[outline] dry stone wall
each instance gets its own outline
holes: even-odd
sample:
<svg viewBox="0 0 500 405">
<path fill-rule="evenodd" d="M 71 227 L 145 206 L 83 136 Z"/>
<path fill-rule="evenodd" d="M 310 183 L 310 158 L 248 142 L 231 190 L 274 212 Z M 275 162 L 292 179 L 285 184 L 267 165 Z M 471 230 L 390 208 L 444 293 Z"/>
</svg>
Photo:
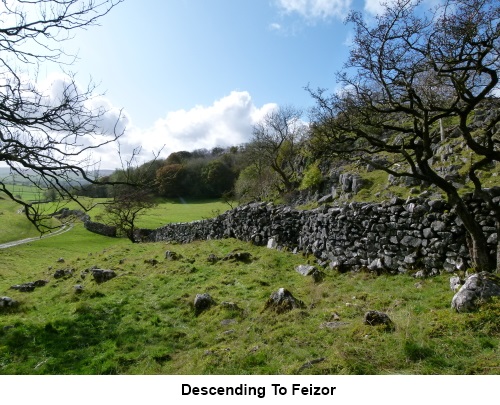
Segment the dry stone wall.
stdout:
<svg viewBox="0 0 500 405">
<path fill-rule="evenodd" d="M 261 245 L 287 249 L 315 256 L 320 263 L 344 271 L 366 268 L 377 271 L 404 272 L 417 269 L 423 275 L 434 274 L 444 269 L 450 272 L 470 266 L 465 237 L 466 233 L 461 221 L 447 203 L 441 200 L 427 200 L 420 198 L 405 200 L 395 198 L 384 203 L 352 203 L 339 206 L 325 206 L 309 211 L 297 210 L 287 206 L 277 206 L 266 203 L 254 203 L 238 207 L 215 218 L 187 223 L 170 224 L 144 234 L 149 241 L 174 241 L 186 243 L 198 240 L 218 239 L 231 237 Z M 465 199 L 486 233 L 491 254 L 496 255 L 497 236 L 494 218 L 483 202 L 469 195 Z M 493 189 L 494 202 L 499 205 L 500 189 Z"/>
</svg>

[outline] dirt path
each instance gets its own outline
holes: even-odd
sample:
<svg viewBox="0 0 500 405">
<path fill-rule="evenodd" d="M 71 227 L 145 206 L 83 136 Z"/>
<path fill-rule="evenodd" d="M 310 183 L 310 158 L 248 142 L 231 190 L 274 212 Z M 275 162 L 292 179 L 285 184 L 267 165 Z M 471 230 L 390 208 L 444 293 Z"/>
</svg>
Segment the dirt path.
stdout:
<svg viewBox="0 0 500 405">
<path fill-rule="evenodd" d="M 23 239 L 21 240 L 13 241 L 0 244 L 0 249 L 3 249 L 12 247 L 17 246 L 22 244 L 36 241 L 50 237 L 60 235 L 71 230 L 73 228 L 73 224 L 66 224 L 56 231 L 51 233 L 43 234 L 42 236 Z"/>
</svg>

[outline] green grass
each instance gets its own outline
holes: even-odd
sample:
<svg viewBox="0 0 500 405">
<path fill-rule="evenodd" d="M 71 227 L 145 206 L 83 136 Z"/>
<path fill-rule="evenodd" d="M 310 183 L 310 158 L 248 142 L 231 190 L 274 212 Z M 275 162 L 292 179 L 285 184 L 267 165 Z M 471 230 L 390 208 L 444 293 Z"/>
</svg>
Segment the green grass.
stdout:
<svg viewBox="0 0 500 405">
<path fill-rule="evenodd" d="M 39 233 L 36 229 L 27 219 L 24 213 L 20 212 L 21 206 L 16 203 L 6 199 L 0 199 L 0 243 L 32 237 L 39 235 Z"/>
<path fill-rule="evenodd" d="M 416 280 L 408 276 L 377 276 L 367 273 L 340 273 L 326 270 L 326 278 L 320 285 L 294 271 L 296 265 L 308 262 L 308 258 L 255 246 L 230 239 L 180 245 L 160 243 L 131 244 L 124 239 L 111 239 L 88 233 L 79 225 L 68 234 L 0 251 L 0 293 L 21 302 L 18 309 L 0 312 L 0 373 L 5 374 L 409 374 L 498 374 L 500 361 L 500 328 L 497 321 L 500 311 L 500 304 L 494 303 L 473 314 L 457 314 L 450 309 L 451 293 L 446 275 L 424 280 L 416 287 Z M 269 295 L 283 286 L 306 304 L 306 308 L 279 315 L 263 310 Z M 395 331 L 389 332 L 362 324 L 364 313 L 373 309 L 387 312 L 396 325 Z M 223 261 L 211 265 L 206 259 L 211 253 L 221 258 L 237 249 L 251 253 L 253 260 L 247 263 Z M 192 308 L 196 293 L 210 293 L 218 305 L 197 316 Z M 85 271 L 93 266 L 115 270 L 119 277 L 97 285 Z M 39 279 L 50 280 L 47 285 L 27 294 L 8 289 L 12 285 Z M 322 324 L 331 320 L 335 313 L 346 324 L 336 329 L 321 328 Z M 53 279 L 56 269 L 72 270 L 72 275 L 64 279 Z M 166 249 L 182 255 L 179 261 L 169 261 L 164 258 Z M 235 302 L 242 311 L 227 309 L 220 305 L 224 301 Z M 74 289 L 75 284 L 82 284 L 85 290 L 78 295 Z M 148 264 L 155 258 L 159 264 Z"/>
</svg>

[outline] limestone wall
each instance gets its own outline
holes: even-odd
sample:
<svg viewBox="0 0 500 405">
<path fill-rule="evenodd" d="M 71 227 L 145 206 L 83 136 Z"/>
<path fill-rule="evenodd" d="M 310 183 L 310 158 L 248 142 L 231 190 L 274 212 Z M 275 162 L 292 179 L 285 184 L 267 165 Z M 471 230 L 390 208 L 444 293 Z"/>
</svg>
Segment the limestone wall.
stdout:
<svg viewBox="0 0 500 405">
<path fill-rule="evenodd" d="M 254 203 L 231 210 L 215 218 L 187 223 L 170 224 L 149 232 L 147 239 L 151 241 L 174 241 L 186 243 L 196 240 L 217 239 L 231 237 L 261 245 L 269 245 L 314 255 L 323 263 L 345 271 L 365 267 L 375 270 L 388 270 L 394 272 L 405 272 L 412 269 L 424 270 L 428 275 L 443 270 L 452 271 L 469 266 L 469 256 L 465 240 L 465 230 L 461 221 L 445 201 L 437 200 L 412 199 L 407 201 L 395 198 L 383 203 L 352 203 L 340 206 L 325 206 L 309 211 L 299 211 L 286 206 L 276 206 L 265 203 Z M 491 254 L 495 255 L 497 238 L 494 219 L 482 201 L 466 196 L 467 203 L 482 226 L 487 237 Z M 500 200 L 498 194 L 494 199 L 497 205 Z"/>
</svg>

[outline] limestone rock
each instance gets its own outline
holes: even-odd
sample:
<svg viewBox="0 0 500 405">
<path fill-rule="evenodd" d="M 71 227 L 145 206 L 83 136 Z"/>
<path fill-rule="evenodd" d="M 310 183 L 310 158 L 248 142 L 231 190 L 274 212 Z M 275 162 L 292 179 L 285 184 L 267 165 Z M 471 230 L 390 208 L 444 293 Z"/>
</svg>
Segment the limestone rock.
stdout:
<svg viewBox="0 0 500 405">
<path fill-rule="evenodd" d="M 10 288 L 21 292 L 30 292 L 34 291 L 36 287 L 35 282 L 28 282 L 26 283 L 20 284 L 11 286 Z"/>
<path fill-rule="evenodd" d="M 108 281 L 117 276 L 115 272 L 113 270 L 99 269 L 91 269 L 92 276 L 93 276 L 95 281 L 98 283 L 102 283 Z"/>
<path fill-rule="evenodd" d="M 270 309 L 278 313 L 283 313 L 291 310 L 297 308 L 305 308 L 304 302 L 294 297 L 291 292 L 284 288 L 280 288 L 277 292 L 272 293 L 265 305 L 264 310 Z"/>
<path fill-rule="evenodd" d="M 197 294 L 194 300 L 194 306 L 195 312 L 197 315 L 204 311 L 208 309 L 212 306 L 216 304 L 212 297 L 208 293 L 205 293 L 201 294 Z"/>
<path fill-rule="evenodd" d="M 0 308 L 5 308 L 14 307 L 18 305 L 18 302 L 9 297 L 5 296 L 4 297 L 0 297 Z"/>
<path fill-rule="evenodd" d="M 267 243 L 267 248 L 272 249 L 277 249 L 278 246 L 276 240 L 274 238 L 270 238 Z"/>
<path fill-rule="evenodd" d="M 455 292 L 457 292 L 461 287 L 463 283 L 459 276 L 455 275 L 450 278 L 450 289 Z"/>
<path fill-rule="evenodd" d="M 207 262 L 212 263 L 210 264 L 214 264 L 219 261 L 219 258 L 214 254 L 210 254 L 207 258 Z"/>
<path fill-rule="evenodd" d="M 165 259 L 167 260 L 174 261 L 179 260 L 182 256 L 173 251 L 167 250 L 165 253 Z"/>
<path fill-rule="evenodd" d="M 387 314 L 384 313 L 379 311 L 371 310 L 366 313 L 364 319 L 364 323 L 371 326 L 383 325 L 387 330 L 392 330 L 394 329 L 394 325 L 392 321 Z"/>
<path fill-rule="evenodd" d="M 63 278 L 72 276 L 73 272 L 71 269 L 59 269 L 58 271 L 57 269 L 53 275 L 53 277 L 56 279 Z"/>
<path fill-rule="evenodd" d="M 323 273 L 314 266 L 310 265 L 300 265 L 295 268 L 295 269 L 298 273 L 304 276 L 310 276 L 313 278 L 314 282 L 318 282 L 322 281 L 324 277 L 324 273 Z"/>
<path fill-rule="evenodd" d="M 454 296 L 452 300 L 451 307 L 458 312 L 468 312 L 477 308 L 477 306 L 495 296 L 500 296 L 500 277 L 488 272 L 480 272 L 470 276 L 459 290 Z"/>
</svg>

